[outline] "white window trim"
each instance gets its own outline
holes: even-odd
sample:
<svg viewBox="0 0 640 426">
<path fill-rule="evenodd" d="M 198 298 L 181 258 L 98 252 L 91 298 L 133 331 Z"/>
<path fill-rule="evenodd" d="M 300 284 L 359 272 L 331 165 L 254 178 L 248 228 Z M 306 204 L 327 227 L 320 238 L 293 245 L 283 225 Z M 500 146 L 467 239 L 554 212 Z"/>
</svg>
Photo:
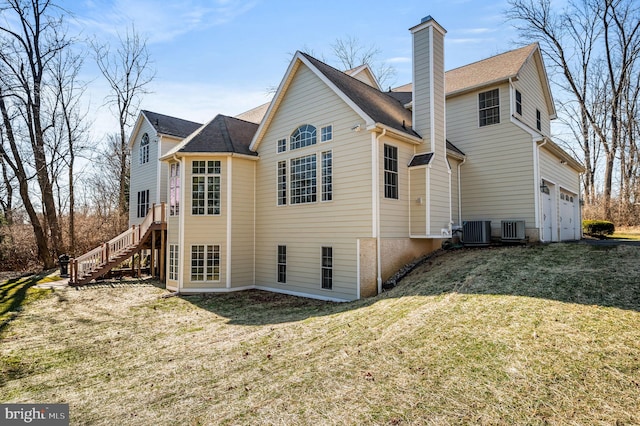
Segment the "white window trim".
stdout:
<svg viewBox="0 0 640 426">
<path fill-rule="evenodd" d="M 329 291 L 333 291 L 334 277 L 334 262 L 335 262 L 333 246 L 328 246 L 330 245 L 325 246 L 321 246 L 320 273 L 320 286 L 321 290 Z M 331 267 L 324 267 L 324 251 L 325 247 L 327 249 L 331 249 Z M 324 287 L 324 273 L 325 269 L 331 270 L 331 288 Z"/>
<path fill-rule="evenodd" d="M 285 136 L 286 137 L 276 139 L 276 154 L 278 155 L 287 153 L 289 150 L 289 138 Z M 279 145 L 280 141 L 284 141 L 284 148 L 281 152 L 279 149 Z"/>
<path fill-rule="evenodd" d="M 190 246 L 189 269 L 189 282 L 208 283 L 220 283 L 222 274 L 222 250 L 220 244 L 193 244 Z M 204 254 L 203 279 L 199 280 L 193 279 L 193 248 L 199 246 L 204 246 Z M 212 247 L 212 248 L 214 254 L 216 250 L 213 250 L 217 245 L 218 249 L 217 251 L 218 255 L 218 279 L 208 280 L 206 279 L 208 274 L 207 267 L 207 259 L 208 247 Z M 213 269 L 210 275 L 215 275 Z"/>
<path fill-rule="evenodd" d="M 189 180 L 190 190 L 189 194 L 190 198 L 189 213 L 191 217 L 206 217 L 221 216 L 223 211 L 222 202 L 223 193 L 222 186 L 223 182 L 222 175 L 222 169 L 223 165 L 221 160 L 192 160 L 190 166 L 191 167 L 190 172 L 191 179 Z M 207 201 L 208 201 L 207 194 L 208 177 L 218 177 L 219 179 L 220 204 L 219 209 L 219 213 L 212 213 L 210 214 L 206 211 L 208 210 Z M 193 214 L 193 197 L 194 191 L 193 178 L 195 177 L 205 177 L 205 207 L 204 205 L 205 212 L 202 214 Z M 205 164 L 205 173 L 193 173 L 193 163 L 196 161 L 203 161 Z M 220 173 L 208 173 L 208 162 L 212 161 L 220 163 Z"/>
<path fill-rule="evenodd" d="M 483 92 L 477 92 L 475 97 L 476 107 L 476 116 L 477 114 L 476 125 L 478 129 L 479 129 L 495 125 L 501 124 L 501 116 L 502 112 L 501 108 L 500 87 L 495 87 L 495 88 L 482 91 Z M 484 93 L 493 91 L 494 90 L 498 90 L 498 106 L 497 104 L 498 111 L 498 122 L 490 124 L 480 125 L 480 112 L 479 97 L 480 93 Z"/>
<path fill-rule="evenodd" d="M 179 277 L 180 256 L 179 255 L 179 244 L 169 244 L 169 264 L 168 279 L 173 281 L 177 281 Z"/>
<path fill-rule="evenodd" d="M 276 247 L 276 283 L 281 284 L 287 284 L 287 268 L 288 264 L 287 253 L 287 244 L 278 244 Z M 284 263 L 280 263 L 280 247 L 284 247 L 285 253 L 284 252 L 285 259 Z M 283 265 L 284 269 L 285 280 L 280 282 L 280 266 Z"/>
<path fill-rule="evenodd" d="M 284 160 L 280 160 L 276 162 L 276 207 L 284 207 L 289 205 L 289 182 L 288 178 L 289 164 L 289 158 Z M 284 173 L 285 181 L 285 194 L 284 203 L 280 205 L 280 187 L 279 189 L 280 181 L 279 183 L 280 175 L 280 163 L 285 162 L 285 175 Z"/>
<path fill-rule="evenodd" d="M 319 166 L 320 172 L 320 189 L 319 194 L 320 192 L 319 203 L 328 203 L 333 202 L 334 198 L 333 183 L 334 183 L 333 178 L 334 174 L 333 173 L 334 168 L 335 170 L 333 151 L 331 149 L 320 151 L 320 162 Z M 323 162 L 323 154 L 330 153 L 331 155 L 331 191 L 328 193 L 331 195 L 331 199 L 325 200 L 324 197 L 325 192 L 324 191 L 324 178 L 325 178 Z"/>
<path fill-rule="evenodd" d="M 334 140 L 334 133 L 333 124 L 326 124 L 321 126 L 320 127 L 320 138 L 319 143 L 321 144 L 331 142 Z M 328 127 L 331 127 L 331 138 L 324 141 L 322 139 L 322 130 Z"/>
</svg>

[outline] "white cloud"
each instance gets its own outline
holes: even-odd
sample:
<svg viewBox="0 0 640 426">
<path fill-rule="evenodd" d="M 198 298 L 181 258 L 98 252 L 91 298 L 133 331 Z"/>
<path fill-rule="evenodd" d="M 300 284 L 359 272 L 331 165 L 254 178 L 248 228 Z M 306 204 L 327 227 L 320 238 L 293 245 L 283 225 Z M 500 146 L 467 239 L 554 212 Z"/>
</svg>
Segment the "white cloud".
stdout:
<svg viewBox="0 0 640 426">
<path fill-rule="evenodd" d="M 470 29 L 465 29 L 457 30 L 457 32 L 464 34 L 484 34 L 494 32 L 497 30 L 494 28 L 468 28 Z"/>
<path fill-rule="evenodd" d="M 256 0 L 219 0 L 214 2 L 203 0 L 183 0 L 177 1 L 171 0 L 160 3 L 154 0 L 116 0 L 112 2 L 108 2 L 104 1 L 92 1 L 85 3 L 86 7 L 81 16 L 76 16 L 76 20 L 84 27 L 86 32 L 108 34 L 112 36 L 122 33 L 127 26 L 135 22 L 136 30 L 148 38 L 149 43 L 157 43 L 169 41 L 186 33 L 228 23 L 252 9 L 256 5 Z"/>
<path fill-rule="evenodd" d="M 270 101 L 271 96 L 266 91 L 253 88 L 231 88 L 214 84 L 171 82 L 164 82 L 156 85 L 155 92 L 147 95 L 142 100 L 139 110 L 148 110 L 159 113 L 196 122 L 205 123 L 209 121 L 218 114 L 233 116 Z M 108 107 L 102 105 L 102 99 L 93 99 L 91 115 L 95 120 L 91 127 L 92 134 L 91 139 L 95 141 L 104 140 L 106 135 L 117 132 L 117 120 Z M 101 83 L 92 85 L 92 94 L 97 98 L 108 94 L 108 87 Z"/>
<path fill-rule="evenodd" d="M 411 62 L 411 58 L 409 57 L 391 57 L 393 58 L 386 59 L 385 62 L 390 63 L 409 63 Z"/>
<path fill-rule="evenodd" d="M 233 116 L 265 103 L 270 99 L 265 90 L 246 88 L 232 88 L 225 86 L 213 84 L 171 82 L 163 83 L 160 90 L 153 94 L 147 95 L 140 108 L 197 122 L 206 122 L 210 120 L 217 114 L 221 114 Z"/>
<path fill-rule="evenodd" d="M 482 38 L 450 38 L 446 40 L 447 43 L 460 45 L 461 44 L 474 44 L 485 43 L 491 40 L 492 39 Z"/>
</svg>

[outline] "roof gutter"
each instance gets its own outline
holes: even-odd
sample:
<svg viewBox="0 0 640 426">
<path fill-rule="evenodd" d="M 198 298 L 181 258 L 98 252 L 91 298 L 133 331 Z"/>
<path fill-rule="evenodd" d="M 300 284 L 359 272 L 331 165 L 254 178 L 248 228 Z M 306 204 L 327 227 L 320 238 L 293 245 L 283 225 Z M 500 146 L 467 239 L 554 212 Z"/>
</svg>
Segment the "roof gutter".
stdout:
<svg viewBox="0 0 640 426">
<path fill-rule="evenodd" d="M 367 126 L 366 129 L 369 131 L 377 133 L 383 132 L 383 134 L 389 133 L 398 139 L 416 145 L 423 143 L 423 139 L 418 136 L 414 136 L 409 134 L 390 127 L 381 123 L 376 122 L 376 123 Z"/>
</svg>

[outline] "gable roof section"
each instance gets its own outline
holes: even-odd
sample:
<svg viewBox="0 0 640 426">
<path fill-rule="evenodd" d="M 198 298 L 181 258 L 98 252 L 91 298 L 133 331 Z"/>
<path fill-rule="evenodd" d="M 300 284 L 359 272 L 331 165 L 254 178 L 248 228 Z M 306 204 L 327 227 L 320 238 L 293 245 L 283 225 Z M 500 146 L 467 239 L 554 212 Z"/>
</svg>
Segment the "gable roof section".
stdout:
<svg viewBox="0 0 640 426">
<path fill-rule="evenodd" d="M 239 114 L 234 117 L 239 119 L 258 124 L 260 124 L 266 113 L 271 102 L 271 100 L 261 105 Z"/>
<path fill-rule="evenodd" d="M 364 64 L 357 67 L 344 71 L 344 73 L 348 75 L 366 83 L 379 90 L 383 90 L 382 89 L 375 75 L 368 64 Z"/>
<path fill-rule="evenodd" d="M 411 127 L 411 112 L 405 109 L 399 101 L 359 80 L 348 75 L 306 54 L 298 51 L 291 62 L 271 102 L 251 144 L 250 150 L 256 151 L 293 78 L 300 66 L 304 64 L 357 113 L 364 120 L 367 127 L 380 126 L 388 128 L 398 134 L 404 135 L 417 143 L 421 138 Z"/>
<path fill-rule="evenodd" d="M 445 77 L 445 89 L 447 97 L 453 96 L 504 82 L 510 79 L 517 80 L 522 69 L 528 60 L 532 57 L 538 71 L 545 98 L 551 117 L 555 119 L 555 107 L 538 43 L 533 43 L 524 47 L 493 56 L 446 72 Z M 405 102 L 410 105 L 412 93 L 412 82 L 392 89 L 391 95 Z"/>
<path fill-rule="evenodd" d="M 206 124 L 202 126 L 160 159 L 166 159 L 172 157 L 173 155 L 203 153 L 232 153 L 253 156 L 257 156 L 257 153 L 251 151 L 249 148 L 250 143 L 258 127 L 258 124 L 219 114 Z"/>
<path fill-rule="evenodd" d="M 538 48 L 538 44 L 534 43 L 527 46 L 513 50 L 451 70 L 446 72 L 445 77 L 446 93 L 449 95 L 476 89 L 476 88 L 502 82 L 511 78 L 516 78 L 527 60 Z"/>
<path fill-rule="evenodd" d="M 143 122 L 146 121 L 153 127 L 157 134 L 164 135 L 179 139 L 183 139 L 203 124 L 189 121 L 174 117 L 145 110 L 141 110 L 132 131 L 129 136 L 128 145 L 130 150 L 132 148 Z"/>
<path fill-rule="evenodd" d="M 382 92 L 306 54 L 302 53 L 310 62 L 346 96 L 363 110 L 366 115 L 371 118 L 374 123 L 379 123 L 397 131 L 402 132 L 415 137 L 420 137 L 411 127 L 411 113 L 404 108 L 403 104 L 396 99 L 384 92 Z"/>
<path fill-rule="evenodd" d="M 156 131 L 160 134 L 181 138 L 185 138 L 202 125 L 202 124 L 149 111 L 143 109 L 142 112 Z"/>
<path fill-rule="evenodd" d="M 459 155 L 463 157 L 465 156 L 464 152 L 463 152 L 452 143 L 448 140 L 446 140 L 446 146 L 447 150 Z"/>
</svg>

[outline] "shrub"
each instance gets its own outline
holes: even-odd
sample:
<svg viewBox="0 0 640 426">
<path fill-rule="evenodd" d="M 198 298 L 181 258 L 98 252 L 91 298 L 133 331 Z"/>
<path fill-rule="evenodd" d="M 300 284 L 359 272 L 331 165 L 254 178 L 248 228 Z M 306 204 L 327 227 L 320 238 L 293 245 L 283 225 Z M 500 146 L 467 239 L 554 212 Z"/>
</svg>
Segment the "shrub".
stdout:
<svg viewBox="0 0 640 426">
<path fill-rule="evenodd" d="M 611 235 L 615 232 L 615 227 L 613 223 L 608 221 L 600 220 L 584 220 L 582 224 L 584 233 L 592 236 L 603 237 L 607 235 Z"/>
</svg>

